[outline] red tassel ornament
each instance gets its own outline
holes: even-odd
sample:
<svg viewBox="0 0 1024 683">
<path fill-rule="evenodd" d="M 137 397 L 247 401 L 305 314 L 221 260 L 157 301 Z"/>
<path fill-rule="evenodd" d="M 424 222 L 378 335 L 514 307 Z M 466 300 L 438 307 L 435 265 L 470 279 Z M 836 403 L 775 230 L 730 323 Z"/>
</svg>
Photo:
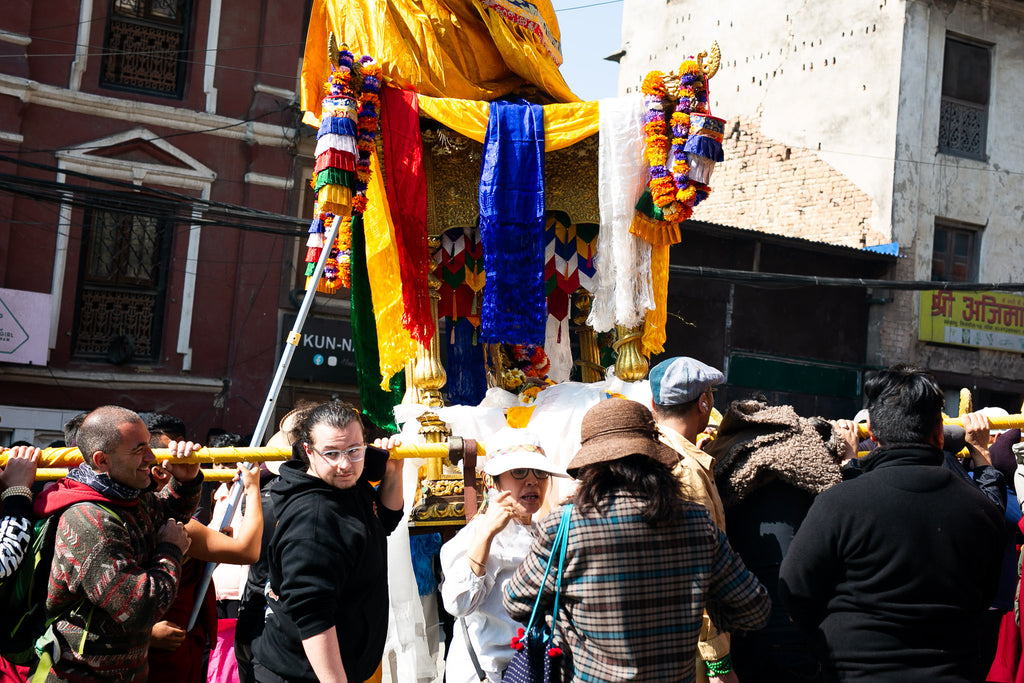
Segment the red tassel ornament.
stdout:
<svg viewBox="0 0 1024 683">
<path fill-rule="evenodd" d="M 511 639 L 511 648 L 517 650 L 522 650 L 525 646 L 522 642 L 525 635 L 525 631 L 524 628 L 520 627 L 517 632 L 516 636 Z"/>
</svg>

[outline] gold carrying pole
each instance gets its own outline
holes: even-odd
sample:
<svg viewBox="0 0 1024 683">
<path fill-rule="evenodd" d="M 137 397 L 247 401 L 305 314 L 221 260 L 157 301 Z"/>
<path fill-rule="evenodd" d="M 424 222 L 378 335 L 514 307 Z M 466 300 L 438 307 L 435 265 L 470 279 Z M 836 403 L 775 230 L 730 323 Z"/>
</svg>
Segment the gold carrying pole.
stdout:
<svg viewBox="0 0 1024 683">
<path fill-rule="evenodd" d="M 213 482 L 222 483 L 231 482 L 235 480 L 237 476 L 237 470 L 233 468 L 229 469 L 211 469 L 203 470 L 205 482 Z M 54 481 L 65 478 L 69 472 L 68 468 L 38 468 L 35 477 L 35 481 Z"/>
<path fill-rule="evenodd" d="M 444 459 L 437 458 L 429 459 L 425 465 L 424 479 L 433 481 L 442 479 L 448 451 L 447 439 L 451 436 L 450 427 L 435 413 L 429 410 L 417 418 L 421 425 L 419 432 L 424 438 L 428 446 L 443 449 Z"/>
<path fill-rule="evenodd" d="M 989 427 L 993 430 L 1001 430 L 1019 428 L 1024 429 L 1024 414 L 1017 414 L 1000 417 L 989 417 Z M 961 417 L 944 417 L 943 421 L 944 425 L 963 426 L 963 421 Z M 861 422 L 858 426 L 858 435 L 860 439 L 868 438 L 869 434 L 867 426 Z"/>
<path fill-rule="evenodd" d="M 177 464 L 233 464 L 239 462 L 256 462 L 288 460 L 291 456 L 291 450 L 271 447 L 258 447 L 238 448 L 229 447 L 225 448 L 201 448 L 190 456 L 173 460 Z M 449 450 L 448 443 L 403 444 L 389 451 L 391 459 L 422 458 L 434 460 L 447 458 Z M 82 463 L 82 455 L 77 447 L 43 449 L 38 463 L 40 468 L 72 467 Z M 152 449 L 158 461 L 172 460 L 171 452 L 167 449 Z M 7 451 L 0 453 L 0 466 L 5 467 L 7 462 Z M 478 443 L 478 454 L 483 455 L 483 445 Z"/>
</svg>

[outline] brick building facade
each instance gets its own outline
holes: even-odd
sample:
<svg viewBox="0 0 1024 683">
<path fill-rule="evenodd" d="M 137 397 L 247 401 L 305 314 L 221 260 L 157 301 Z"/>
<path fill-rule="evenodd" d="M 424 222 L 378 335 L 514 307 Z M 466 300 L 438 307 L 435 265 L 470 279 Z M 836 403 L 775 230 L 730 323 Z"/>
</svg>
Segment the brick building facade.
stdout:
<svg viewBox="0 0 1024 683">
<path fill-rule="evenodd" d="M 274 370 L 279 342 L 280 310 L 290 308 L 286 292 L 295 283 L 296 233 L 303 232 L 297 193 L 290 191 L 303 177 L 294 152 L 300 134 L 295 94 L 305 34 L 304 3 L 177 0 L 9 0 L 0 14 L 0 289 L 49 295 L 46 331 L 28 341 L 43 353 L 44 363 L 0 362 L 0 444 L 23 438 L 44 445 L 57 436 L 65 418 L 104 403 L 179 415 L 198 439 L 212 426 L 243 433 L 253 430 Z"/>
</svg>

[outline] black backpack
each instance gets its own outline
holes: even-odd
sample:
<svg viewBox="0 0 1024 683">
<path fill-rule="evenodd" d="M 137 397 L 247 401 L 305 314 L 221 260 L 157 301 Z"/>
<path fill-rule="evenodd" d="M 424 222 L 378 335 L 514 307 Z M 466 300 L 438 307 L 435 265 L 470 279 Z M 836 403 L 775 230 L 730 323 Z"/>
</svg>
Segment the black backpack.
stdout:
<svg viewBox="0 0 1024 683">
<path fill-rule="evenodd" d="M 60 617 L 79 609 L 85 602 L 84 598 L 74 603 L 66 610 L 47 618 L 45 607 L 55 545 L 56 534 L 60 515 L 54 514 L 34 522 L 32 530 L 32 540 L 21 563 L 14 573 L 0 584 L 0 656 L 15 664 L 26 666 L 38 661 L 49 640 L 48 636 L 51 625 Z M 92 502 L 107 512 L 123 523 L 121 516 L 113 509 L 105 505 Z"/>
</svg>

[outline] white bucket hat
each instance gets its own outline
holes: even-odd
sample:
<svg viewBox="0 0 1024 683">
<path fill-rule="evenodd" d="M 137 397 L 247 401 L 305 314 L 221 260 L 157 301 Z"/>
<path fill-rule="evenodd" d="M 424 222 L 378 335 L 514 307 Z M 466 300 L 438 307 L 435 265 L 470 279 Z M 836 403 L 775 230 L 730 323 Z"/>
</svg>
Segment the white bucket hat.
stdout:
<svg viewBox="0 0 1024 683">
<path fill-rule="evenodd" d="M 486 441 L 486 446 L 488 458 L 483 468 L 484 473 L 494 477 L 514 469 L 532 469 L 547 472 L 553 476 L 568 477 L 565 470 L 546 457 L 537 437 L 526 430 L 509 428 L 500 431 Z"/>
</svg>

